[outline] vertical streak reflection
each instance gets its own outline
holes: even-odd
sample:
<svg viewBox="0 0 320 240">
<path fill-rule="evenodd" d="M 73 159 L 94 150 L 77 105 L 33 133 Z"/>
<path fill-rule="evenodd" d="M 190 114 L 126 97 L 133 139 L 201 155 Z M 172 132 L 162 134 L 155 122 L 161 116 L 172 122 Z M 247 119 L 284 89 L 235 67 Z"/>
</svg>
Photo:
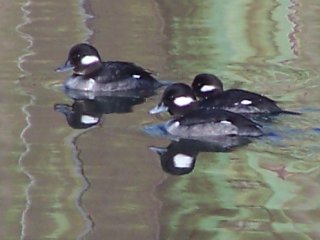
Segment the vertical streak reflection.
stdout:
<svg viewBox="0 0 320 240">
<path fill-rule="evenodd" d="M 85 193 L 89 190 L 91 184 L 89 180 L 86 176 L 83 166 L 83 162 L 80 156 L 81 150 L 77 147 L 76 143 L 79 138 L 92 129 L 93 128 L 89 128 L 80 133 L 81 134 L 71 135 L 68 141 L 68 146 L 72 147 L 73 154 L 73 158 L 76 164 L 75 171 L 77 175 L 82 181 L 82 187 L 79 191 L 77 196 L 75 200 L 75 204 L 83 218 L 84 219 L 86 228 L 82 233 L 78 235 L 77 239 L 86 239 L 86 236 L 94 229 L 95 223 L 93 218 L 83 205 L 83 197 Z M 79 0 L 79 12 L 83 19 L 83 23 L 86 33 L 86 37 L 85 42 L 93 35 L 93 31 L 88 28 L 87 23 L 88 19 L 92 18 L 93 16 L 86 12 L 85 6 L 86 2 L 85 0 Z"/>
<path fill-rule="evenodd" d="M 35 97 L 29 94 L 27 94 L 30 98 L 29 102 L 26 105 L 22 106 L 22 112 L 25 114 L 26 126 L 22 131 L 20 135 L 20 139 L 21 139 L 25 147 L 25 151 L 21 154 L 18 160 L 19 165 L 21 170 L 30 180 L 30 181 L 25 190 L 26 204 L 22 214 L 20 222 L 21 222 L 21 228 L 20 239 L 24 239 L 25 237 L 26 224 L 25 223 L 26 214 L 30 207 L 31 201 L 29 193 L 30 189 L 34 183 L 35 180 L 31 174 L 23 166 L 22 162 L 25 156 L 29 153 L 30 149 L 30 144 L 28 144 L 24 136 L 26 131 L 31 127 L 30 114 L 27 109 L 31 106 L 34 105 L 34 101 Z M 21 30 L 23 26 L 30 24 L 31 20 L 29 16 L 30 12 L 27 8 L 31 3 L 31 1 L 27 1 L 21 6 L 22 16 L 22 23 L 16 26 L 16 31 L 20 34 L 21 38 L 25 39 L 28 44 L 24 51 L 25 53 L 21 55 L 18 59 L 17 66 L 20 70 L 22 72 L 20 76 L 18 81 L 31 74 L 25 70 L 22 65 L 27 57 L 32 55 L 35 53 L 31 50 L 33 43 L 33 38 L 31 35 L 26 33 Z"/>
<path fill-rule="evenodd" d="M 67 143 L 72 149 L 73 155 L 73 159 L 75 163 L 75 172 L 78 177 L 82 180 L 82 188 L 80 188 L 75 200 L 75 204 L 83 218 L 84 219 L 86 228 L 85 229 L 77 238 L 78 239 L 85 239 L 88 234 L 94 229 L 95 224 L 93 218 L 83 205 L 83 197 L 85 193 L 89 190 L 91 184 L 90 183 L 89 179 L 86 177 L 85 172 L 83 166 L 83 161 L 80 157 L 81 151 L 77 146 L 76 141 L 82 136 L 86 134 L 86 132 L 90 131 L 92 128 L 90 128 L 85 130 L 79 134 L 78 132 L 75 134 L 68 137 Z"/>
<path fill-rule="evenodd" d="M 291 44 L 291 48 L 293 52 L 296 56 L 300 53 L 298 51 L 299 49 L 297 37 L 296 35 L 301 31 L 301 27 L 299 22 L 298 15 L 299 2 L 296 0 L 290 0 L 291 4 L 288 8 L 292 11 L 291 12 L 288 16 L 289 21 L 292 23 L 292 31 L 293 32 L 289 33 L 289 40 Z"/>
<path fill-rule="evenodd" d="M 26 239 L 28 229 L 27 215 L 30 214 L 31 205 L 33 204 L 32 199 L 31 192 L 37 180 L 25 165 L 24 161 L 30 153 L 32 148 L 32 142 L 28 142 L 26 134 L 32 127 L 30 108 L 36 105 L 37 95 L 26 91 L 22 91 L 29 97 L 29 101 L 25 105 L 21 107 L 21 110 L 25 116 L 26 125 L 20 134 L 20 138 L 26 150 L 19 156 L 18 163 L 22 173 L 26 175 L 29 179 L 29 183 L 27 184 L 24 192 L 25 196 L 25 205 L 20 218 L 21 230 L 20 235 L 20 239 Z M 68 137 L 67 145 L 73 153 L 75 164 L 74 169 L 77 176 L 82 184 L 75 196 L 75 206 L 85 222 L 85 228 L 82 233 L 78 234 L 77 239 L 85 239 L 87 235 L 94 228 L 94 221 L 90 215 L 83 206 L 82 202 L 83 194 L 89 189 L 90 184 L 84 173 L 82 161 L 79 157 L 80 152 L 76 145 L 76 140 L 86 132 L 75 132 Z M 27 62 L 29 57 L 35 54 L 34 47 L 36 36 L 30 34 L 24 30 L 27 25 L 29 28 L 32 23 L 31 8 L 33 2 L 32 0 L 28 0 L 21 4 L 22 19 L 20 24 L 15 27 L 15 29 L 23 40 L 24 39 L 27 43 L 21 55 L 17 61 L 17 66 L 21 73 L 16 83 L 20 84 L 23 80 L 32 75 L 32 73 L 28 72 L 22 65 Z M 85 39 L 88 39 L 92 32 L 91 30 L 86 27 L 86 21 L 92 16 L 86 14 L 83 5 L 85 0 L 78 0 L 78 9 L 77 10 L 81 20 L 79 24 L 83 26 Z"/>
</svg>

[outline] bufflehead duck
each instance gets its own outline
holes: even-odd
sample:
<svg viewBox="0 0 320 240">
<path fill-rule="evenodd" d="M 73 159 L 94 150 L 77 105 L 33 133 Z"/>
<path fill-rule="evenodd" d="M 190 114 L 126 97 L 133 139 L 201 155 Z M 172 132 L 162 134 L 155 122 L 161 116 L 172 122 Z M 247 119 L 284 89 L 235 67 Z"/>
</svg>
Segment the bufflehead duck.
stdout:
<svg viewBox="0 0 320 240">
<path fill-rule="evenodd" d="M 262 132 L 259 125 L 243 116 L 236 113 L 231 112 L 219 109 L 201 109 L 192 90 L 188 85 L 181 83 L 176 83 L 167 87 L 164 92 L 161 101 L 157 106 L 150 110 L 149 114 L 154 114 L 166 111 L 174 115 L 174 118 L 166 123 L 165 127 L 166 131 L 172 135 L 184 138 L 200 139 L 221 136 L 261 136 Z"/>
<path fill-rule="evenodd" d="M 256 113 L 267 114 L 277 114 L 282 113 L 299 115 L 300 113 L 289 111 L 284 110 L 277 106 L 276 102 L 269 98 L 256 93 L 240 89 L 235 89 L 223 90 L 223 85 L 220 79 L 213 74 L 209 74 L 203 73 L 196 76 L 193 81 L 192 86 L 194 92 L 197 97 L 202 100 L 201 106 L 204 108 L 212 108 L 223 109 L 234 112 L 244 114 L 252 114 Z"/>
<path fill-rule="evenodd" d="M 56 69 L 57 72 L 61 72 L 69 70 L 73 70 L 73 75 L 65 81 L 64 86 L 68 89 L 85 91 L 98 92 L 125 91 L 135 89 L 154 89 L 163 85 L 153 77 L 150 72 L 130 62 L 113 61 L 103 62 L 97 50 L 92 46 L 86 43 L 82 43 L 74 46 L 70 49 L 67 61 L 61 66 Z"/>
</svg>

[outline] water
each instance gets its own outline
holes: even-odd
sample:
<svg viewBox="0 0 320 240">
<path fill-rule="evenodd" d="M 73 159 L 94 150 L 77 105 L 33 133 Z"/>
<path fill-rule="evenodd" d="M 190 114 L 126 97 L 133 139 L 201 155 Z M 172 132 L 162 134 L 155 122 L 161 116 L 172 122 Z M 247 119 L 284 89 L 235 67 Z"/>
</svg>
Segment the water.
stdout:
<svg viewBox="0 0 320 240">
<path fill-rule="evenodd" d="M 2 214 L 0 222 L 0 239 L 216 239 L 319 239 L 319 175 L 320 136 L 319 125 L 318 61 L 320 54 L 317 42 L 320 4 L 316 0 L 294 1 L 211 0 L 191 1 L 142 1 L 135 3 L 126 0 L 81 2 L 77 1 L 2 1 L 0 13 L 1 59 L 1 95 L 1 165 L 0 210 Z M 54 110 L 56 104 L 81 107 L 96 105 L 71 99 L 60 90 L 61 83 L 67 75 L 57 74 L 52 70 L 65 61 L 67 52 L 72 45 L 86 40 L 97 47 L 104 59 L 133 61 L 158 73 L 159 79 L 190 83 L 195 74 L 208 71 L 222 78 L 226 88 L 240 87 L 263 93 L 277 100 L 283 108 L 303 112 L 302 116 L 281 115 L 264 127 L 272 134 L 239 147 L 225 150 L 215 146 L 201 146 L 191 143 L 194 160 L 193 168 L 181 175 L 170 174 L 163 170 L 159 154 L 150 150 L 151 145 L 163 150 L 183 148 L 178 144 L 160 136 L 152 136 L 143 131 L 143 127 L 164 121 L 148 115 L 147 111 L 156 104 L 161 93 L 146 99 L 113 100 L 122 110 L 118 112 L 111 108 L 101 110 L 104 114 L 97 114 L 98 124 L 90 128 L 70 127 L 64 115 Z"/>
</svg>

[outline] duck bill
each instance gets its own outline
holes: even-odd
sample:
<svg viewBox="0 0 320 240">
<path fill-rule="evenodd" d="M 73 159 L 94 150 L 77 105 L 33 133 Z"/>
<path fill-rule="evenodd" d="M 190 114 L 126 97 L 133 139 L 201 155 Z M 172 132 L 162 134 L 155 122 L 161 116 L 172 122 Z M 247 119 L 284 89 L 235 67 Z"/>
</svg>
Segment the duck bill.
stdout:
<svg viewBox="0 0 320 240">
<path fill-rule="evenodd" d="M 68 114 L 71 112 L 72 112 L 72 107 L 66 104 L 55 104 L 54 106 L 54 110 L 56 111 L 67 115 Z"/>
<path fill-rule="evenodd" d="M 168 111 L 168 107 L 167 107 L 162 103 L 159 104 L 155 107 L 150 110 L 149 109 L 149 114 L 156 114 Z"/>
<path fill-rule="evenodd" d="M 63 72 L 71 70 L 75 69 L 74 68 L 74 66 L 70 63 L 71 62 L 67 60 L 68 61 L 64 62 L 66 63 L 55 69 L 56 72 Z"/>
<path fill-rule="evenodd" d="M 152 151 L 152 152 L 157 153 L 160 157 L 167 152 L 167 149 L 165 148 L 152 146 L 148 148 Z"/>
</svg>

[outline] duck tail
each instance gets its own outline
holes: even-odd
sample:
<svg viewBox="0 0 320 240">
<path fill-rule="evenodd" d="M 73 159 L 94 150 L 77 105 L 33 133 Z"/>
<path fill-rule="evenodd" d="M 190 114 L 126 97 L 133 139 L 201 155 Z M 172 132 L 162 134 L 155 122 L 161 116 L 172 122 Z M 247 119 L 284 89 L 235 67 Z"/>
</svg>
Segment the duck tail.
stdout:
<svg viewBox="0 0 320 240">
<path fill-rule="evenodd" d="M 302 115 L 302 113 L 293 111 L 282 110 L 274 113 L 277 114 L 282 114 L 297 115 Z"/>
</svg>

